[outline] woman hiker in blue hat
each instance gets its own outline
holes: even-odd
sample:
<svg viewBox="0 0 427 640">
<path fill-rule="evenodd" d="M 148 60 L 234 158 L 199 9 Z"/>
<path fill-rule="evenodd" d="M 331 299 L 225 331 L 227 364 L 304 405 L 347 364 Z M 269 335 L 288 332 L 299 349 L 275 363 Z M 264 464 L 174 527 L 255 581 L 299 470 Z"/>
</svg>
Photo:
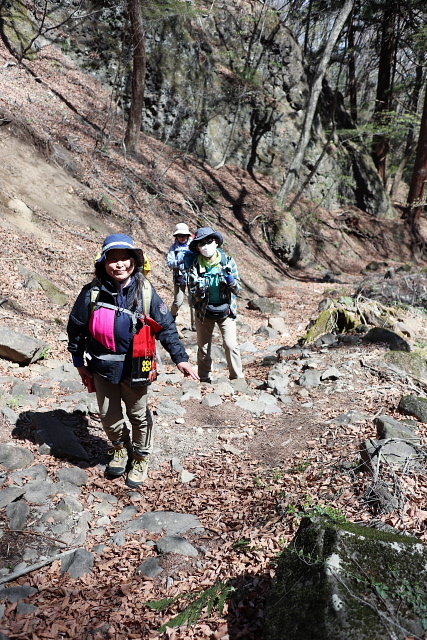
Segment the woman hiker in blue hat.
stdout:
<svg viewBox="0 0 427 640">
<path fill-rule="evenodd" d="M 202 382 L 211 382 L 212 359 L 211 354 L 212 336 L 216 324 L 219 328 L 222 336 L 228 366 L 230 379 L 244 378 L 240 353 L 237 342 L 236 319 L 237 312 L 236 297 L 241 288 L 240 280 L 235 260 L 221 249 L 223 238 L 220 232 L 216 232 L 211 228 L 207 227 L 198 229 L 194 238 L 189 245 L 190 253 L 185 254 L 184 260 L 188 275 L 189 286 L 196 314 L 196 325 L 198 348 L 198 373 Z"/>
<path fill-rule="evenodd" d="M 156 338 L 160 341 L 184 376 L 199 380 L 198 376 L 189 363 L 189 358 L 179 339 L 174 319 L 167 307 L 143 274 L 144 258 L 142 250 L 136 247 L 131 237 L 123 234 L 112 234 L 105 239 L 100 255 L 95 260 L 95 280 L 84 287 L 77 298 L 70 315 L 67 329 L 69 339 L 68 348 L 84 384 L 91 390 L 96 391 L 101 421 L 105 432 L 113 445 L 107 471 L 110 476 L 120 476 L 126 472 L 128 458 L 132 458 L 126 484 L 134 489 L 143 483 L 147 475 L 148 458 L 152 447 L 153 420 L 147 404 L 147 386 L 156 378 Z M 132 429 L 132 438 L 124 419 L 121 404 L 123 400 Z"/>
</svg>

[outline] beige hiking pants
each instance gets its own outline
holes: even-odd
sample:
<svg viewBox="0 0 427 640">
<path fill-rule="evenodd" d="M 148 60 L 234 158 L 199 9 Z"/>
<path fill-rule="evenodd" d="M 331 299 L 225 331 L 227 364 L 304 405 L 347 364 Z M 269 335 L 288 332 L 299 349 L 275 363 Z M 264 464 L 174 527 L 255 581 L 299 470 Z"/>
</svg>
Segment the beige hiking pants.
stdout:
<svg viewBox="0 0 427 640">
<path fill-rule="evenodd" d="M 171 312 L 175 319 L 179 309 L 183 303 L 186 295 L 188 296 L 188 301 L 190 309 L 190 313 L 191 327 L 193 331 L 195 325 L 194 316 L 195 318 L 194 308 L 192 302 L 191 296 L 188 290 L 188 286 L 185 284 L 180 284 L 174 283 L 174 299 L 171 308 Z"/>
<path fill-rule="evenodd" d="M 236 323 L 235 319 L 228 317 L 222 320 L 214 320 L 206 318 L 203 323 L 196 317 L 196 325 L 198 348 L 197 360 L 198 364 L 198 371 L 201 381 L 205 381 L 210 379 L 212 366 L 211 349 L 213 332 L 216 324 L 217 324 L 221 333 L 226 356 L 230 379 L 244 378 L 240 353 L 237 341 Z"/>
<path fill-rule="evenodd" d="M 105 432 L 111 442 L 121 441 L 126 442 L 130 440 L 130 435 L 128 427 L 125 422 L 122 407 L 122 401 L 124 402 L 127 416 L 132 427 L 132 444 L 139 454 L 149 454 L 152 448 L 153 422 L 150 410 L 147 405 L 147 386 L 130 386 L 130 377 L 117 384 L 112 383 L 94 372 L 94 378 L 97 399 L 101 421 Z"/>
</svg>

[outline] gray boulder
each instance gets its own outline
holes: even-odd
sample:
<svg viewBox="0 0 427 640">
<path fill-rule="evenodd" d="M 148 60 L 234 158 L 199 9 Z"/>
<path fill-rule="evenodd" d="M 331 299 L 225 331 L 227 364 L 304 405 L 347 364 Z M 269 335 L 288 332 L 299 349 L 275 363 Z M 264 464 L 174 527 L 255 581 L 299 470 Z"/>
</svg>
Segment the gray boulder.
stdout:
<svg viewBox="0 0 427 640">
<path fill-rule="evenodd" d="M 203 399 L 201 400 L 201 404 L 207 405 L 208 407 L 212 407 L 217 406 L 223 403 L 221 396 L 217 393 L 213 392 L 205 395 Z"/>
<path fill-rule="evenodd" d="M 29 364 L 36 361 L 49 347 L 49 345 L 35 338 L 14 331 L 7 327 L 0 327 L 0 356 L 14 362 L 21 364 Z"/>
<path fill-rule="evenodd" d="M 61 572 L 63 573 L 68 572 L 73 579 L 79 578 L 85 574 L 91 572 L 94 564 L 94 554 L 91 552 L 84 549 L 77 549 L 75 553 L 67 555 L 62 559 L 61 566 Z"/>
<path fill-rule="evenodd" d="M 5 507 L 13 502 L 22 496 L 25 492 L 25 488 L 13 486 L 9 486 L 4 489 L 0 490 L 0 509 Z"/>
<path fill-rule="evenodd" d="M 178 404 L 174 401 L 168 398 L 164 398 L 161 402 L 157 407 L 156 411 L 158 415 L 176 417 L 183 417 L 186 413 L 186 409 Z"/>
<path fill-rule="evenodd" d="M 161 573 L 162 573 L 163 569 L 160 564 L 160 559 L 155 557 L 151 557 L 144 561 L 136 570 L 135 574 L 141 574 L 149 578 L 154 578 Z"/>
<path fill-rule="evenodd" d="M 34 461 L 34 456 L 31 451 L 23 447 L 11 445 L 3 445 L 0 449 L 0 462 L 5 468 L 10 470 L 25 469 L 31 465 Z"/>
<path fill-rule="evenodd" d="M 296 265 L 301 258 L 303 252 L 304 242 L 299 230 L 295 219 L 291 213 L 287 212 L 283 212 L 281 217 L 274 222 L 269 230 L 271 237 L 271 248 L 277 257 L 286 264 L 292 266 Z"/>
<path fill-rule="evenodd" d="M 198 553 L 197 549 L 181 536 L 175 535 L 171 535 L 162 538 L 157 541 L 156 545 L 158 549 L 161 553 L 173 553 L 186 556 L 193 557 L 197 557 Z"/>
<path fill-rule="evenodd" d="M 180 533 L 184 533 L 191 529 L 200 531 L 202 528 L 199 520 L 194 514 L 185 514 L 170 512 L 159 511 L 157 512 L 148 512 L 136 518 L 123 528 L 125 532 L 134 532 L 145 529 L 152 533 L 159 533 L 164 530 L 169 535 Z"/>
<path fill-rule="evenodd" d="M 20 601 L 33 595 L 38 591 L 37 588 L 23 585 L 23 586 L 0 587 L 0 601 L 5 602 L 15 603 Z"/>
<path fill-rule="evenodd" d="M 367 640 L 389 638 L 402 640 L 408 636 L 424 637 L 423 621 L 427 596 L 427 550 L 416 538 L 380 531 L 346 522 L 339 523 L 328 518 L 303 518 L 295 539 L 281 555 L 276 575 L 266 603 L 264 640 Z"/>
<path fill-rule="evenodd" d="M 87 484 L 88 478 L 87 473 L 82 469 L 78 467 L 71 467 L 69 468 L 62 468 L 57 471 L 57 475 L 60 480 L 68 482 L 77 486 L 82 486 Z"/>
<path fill-rule="evenodd" d="M 257 297 L 259 298 L 252 299 L 248 301 L 247 306 L 249 309 L 259 311 L 265 314 L 270 315 L 275 315 L 279 313 L 281 309 L 280 304 L 274 300 L 266 297 Z"/>
<path fill-rule="evenodd" d="M 415 417 L 422 422 L 427 423 L 427 398 L 420 397 L 410 395 L 412 396 L 403 396 L 400 401 L 398 406 L 398 410 L 402 413 L 407 415 L 411 415 Z"/>
<path fill-rule="evenodd" d="M 317 370 L 308 369 L 301 375 L 298 381 L 299 385 L 307 388 L 319 386 L 321 381 L 321 372 Z"/>
<path fill-rule="evenodd" d="M 10 503 L 7 507 L 7 515 L 9 519 L 9 525 L 10 529 L 15 530 L 20 530 L 24 529 L 30 510 L 29 506 L 22 500 L 18 500 L 18 501 Z"/>
<path fill-rule="evenodd" d="M 420 466 L 424 459 L 424 456 L 408 443 L 403 440 L 397 439 L 392 439 L 376 440 L 371 438 L 361 443 L 360 452 L 362 461 L 365 467 L 369 472 L 374 473 L 377 469 L 379 464 L 384 463 L 401 469 L 412 470 Z"/>
<path fill-rule="evenodd" d="M 407 440 L 411 443 L 420 443 L 420 437 L 409 426 L 398 421 L 387 415 L 381 415 L 374 419 L 374 424 L 377 429 L 377 435 L 378 439 L 389 439 L 391 438 Z"/>
</svg>

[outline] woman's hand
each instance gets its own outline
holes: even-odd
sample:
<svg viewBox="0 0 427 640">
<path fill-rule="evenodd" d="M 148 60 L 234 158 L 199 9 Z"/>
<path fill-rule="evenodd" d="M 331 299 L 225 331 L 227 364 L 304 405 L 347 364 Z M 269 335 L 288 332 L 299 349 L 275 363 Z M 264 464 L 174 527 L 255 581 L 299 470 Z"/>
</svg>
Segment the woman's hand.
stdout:
<svg viewBox="0 0 427 640">
<path fill-rule="evenodd" d="M 179 371 L 186 377 L 190 377 L 198 382 L 200 379 L 198 375 L 189 362 L 181 362 L 176 365 Z"/>
<path fill-rule="evenodd" d="M 92 380 L 93 376 L 92 374 L 86 366 L 80 366 L 82 367 L 77 367 L 77 369 L 82 380 L 82 382 L 87 388 L 88 384 L 88 379 Z"/>
</svg>

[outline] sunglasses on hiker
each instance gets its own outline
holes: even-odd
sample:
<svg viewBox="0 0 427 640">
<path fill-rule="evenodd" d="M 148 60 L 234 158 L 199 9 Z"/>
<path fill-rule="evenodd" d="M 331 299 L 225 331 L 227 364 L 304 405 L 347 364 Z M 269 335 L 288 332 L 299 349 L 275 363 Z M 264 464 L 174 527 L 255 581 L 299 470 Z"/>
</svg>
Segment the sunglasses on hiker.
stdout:
<svg viewBox="0 0 427 640">
<path fill-rule="evenodd" d="M 204 239 L 199 242 L 197 242 L 197 246 L 200 247 L 210 244 L 216 239 L 212 237 L 209 237 Z"/>
</svg>

